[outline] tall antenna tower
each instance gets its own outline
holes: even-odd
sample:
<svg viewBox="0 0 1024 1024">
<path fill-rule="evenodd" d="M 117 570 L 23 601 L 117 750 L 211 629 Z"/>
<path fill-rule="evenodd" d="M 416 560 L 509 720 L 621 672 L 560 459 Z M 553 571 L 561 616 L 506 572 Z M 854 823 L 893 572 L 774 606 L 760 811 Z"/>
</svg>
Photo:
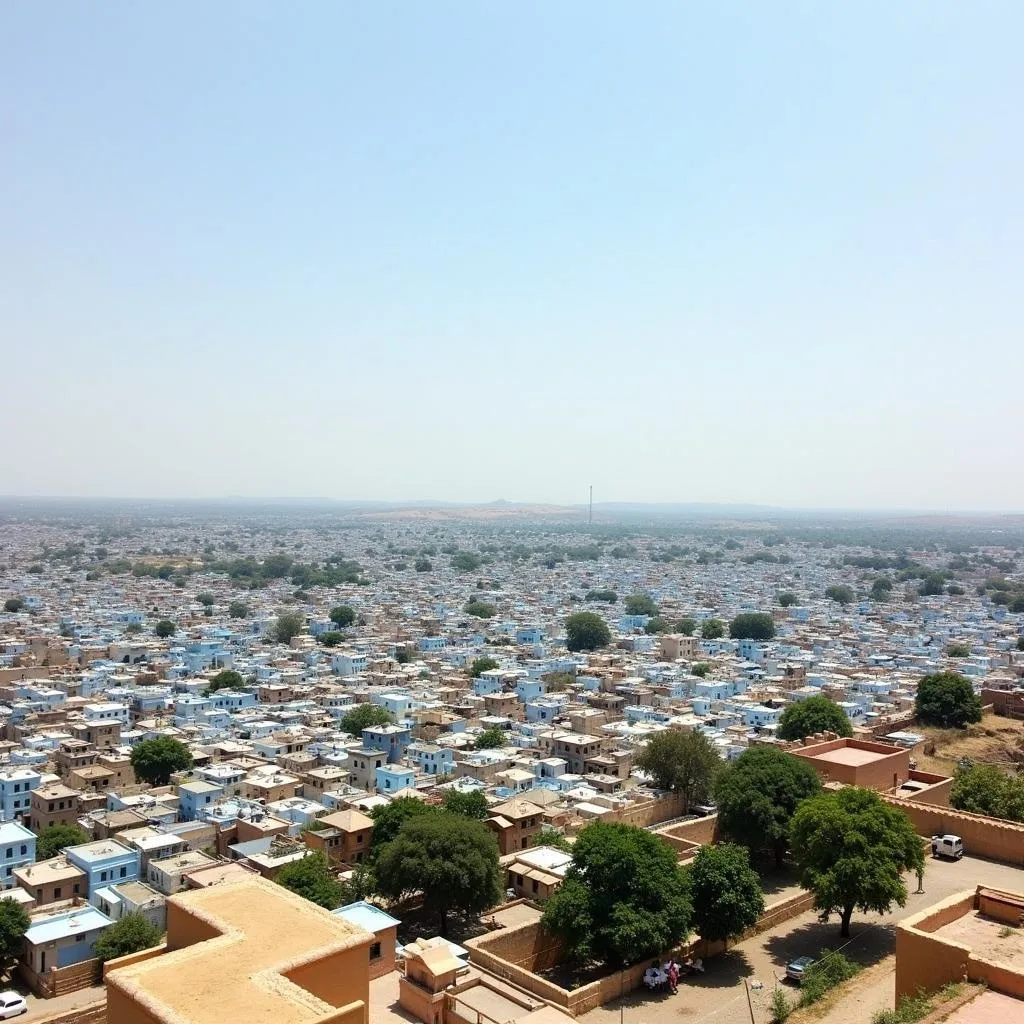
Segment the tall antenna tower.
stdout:
<svg viewBox="0 0 1024 1024">
<path fill-rule="evenodd" d="M 589 492 L 590 492 L 589 501 L 588 520 L 588 524 L 592 524 L 593 500 L 593 487 L 594 486 L 590 485 Z"/>
</svg>

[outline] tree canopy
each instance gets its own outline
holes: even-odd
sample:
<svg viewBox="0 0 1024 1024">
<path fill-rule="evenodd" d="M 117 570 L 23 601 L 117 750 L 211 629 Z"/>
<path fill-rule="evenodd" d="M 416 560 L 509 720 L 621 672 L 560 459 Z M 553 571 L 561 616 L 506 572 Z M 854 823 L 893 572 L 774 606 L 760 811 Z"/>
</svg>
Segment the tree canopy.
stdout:
<svg viewBox="0 0 1024 1024">
<path fill-rule="evenodd" d="M 924 854 L 921 841 L 907 815 L 902 810 L 885 803 L 875 791 L 854 787 L 847 787 L 836 791 L 824 792 L 805 801 L 794 814 L 791 827 L 792 852 L 801 874 L 801 884 L 815 895 L 815 908 L 827 919 L 834 912 L 840 916 L 842 937 L 848 937 L 851 916 L 856 908 L 864 912 L 888 913 L 894 904 L 903 907 L 908 893 L 901 874 L 908 870 L 924 870 Z"/>
<path fill-rule="evenodd" d="M 585 596 L 584 600 L 589 603 L 595 602 L 600 603 L 614 604 L 617 600 L 617 595 L 615 591 L 610 589 L 596 589 L 588 592 Z"/>
<path fill-rule="evenodd" d="M 326 854 L 321 851 L 308 853 L 301 859 L 290 863 L 281 868 L 274 879 L 277 883 L 308 900 L 328 910 L 333 910 L 341 906 L 343 891 L 342 886 L 334 877 Z"/>
<path fill-rule="evenodd" d="M 338 646 L 344 639 L 344 634 L 336 630 L 330 630 L 323 633 L 319 636 L 320 643 L 327 648 L 333 648 Z"/>
<path fill-rule="evenodd" d="M 791 819 L 801 801 L 820 792 L 821 784 L 817 774 L 809 764 L 793 755 L 773 747 L 757 745 L 749 747 L 733 762 L 727 764 L 718 777 L 715 790 L 720 830 L 724 836 L 748 848 L 753 855 L 767 850 L 773 853 L 777 864 L 781 866 L 787 847 Z"/>
<path fill-rule="evenodd" d="M 777 599 L 780 606 L 784 608 L 788 608 L 796 604 L 797 600 L 797 597 L 795 593 L 790 591 L 779 592 Z"/>
<path fill-rule="evenodd" d="M 843 585 L 832 585 L 826 588 L 825 593 L 826 598 L 845 607 L 855 600 L 855 593 L 849 586 Z"/>
<path fill-rule="evenodd" d="M 271 628 L 270 634 L 273 641 L 283 644 L 289 644 L 294 637 L 302 633 L 305 627 L 305 622 L 302 616 L 297 613 L 287 612 L 278 616 Z"/>
<path fill-rule="evenodd" d="M 225 669 L 218 673 L 211 681 L 207 689 L 207 693 L 213 693 L 223 688 L 234 689 L 240 689 L 244 687 L 245 681 L 242 675 L 237 671 L 230 669 Z"/>
<path fill-rule="evenodd" d="M 508 742 L 508 736 L 499 726 L 493 726 L 484 730 L 476 735 L 474 741 L 476 749 L 491 749 L 506 746 Z"/>
<path fill-rule="evenodd" d="M 950 794 L 950 803 L 954 808 L 968 812 L 1014 821 L 1024 821 L 1024 778 L 1008 775 L 996 765 L 978 764 L 957 768 Z"/>
<path fill-rule="evenodd" d="M 967 724 L 981 721 L 982 709 L 980 697 L 975 693 L 971 681 L 957 672 L 947 671 L 925 675 L 918 684 L 915 701 L 915 709 L 918 721 L 924 724 L 948 728 L 964 728 Z"/>
<path fill-rule="evenodd" d="M 643 592 L 638 592 L 627 597 L 624 604 L 625 612 L 629 615 L 641 615 L 654 616 L 658 615 L 659 609 L 657 604 L 649 593 Z"/>
<path fill-rule="evenodd" d="M 247 603 L 237 600 L 233 600 L 228 607 L 228 613 L 231 618 L 245 618 L 249 613 L 249 609 Z"/>
<path fill-rule="evenodd" d="M 160 736 L 155 738 L 138 742 L 131 749 L 130 760 L 137 778 L 153 786 L 167 786 L 172 774 L 191 768 L 194 762 L 187 746 L 172 737 Z"/>
<path fill-rule="evenodd" d="M 733 618 L 729 625 L 729 633 L 731 638 L 738 639 L 771 640 L 775 635 L 775 628 L 772 616 L 768 613 L 762 612 L 758 613 L 742 613 Z"/>
<path fill-rule="evenodd" d="M 694 619 L 688 617 L 684 617 L 677 622 L 675 627 L 676 631 L 685 635 L 692 635 L 696 628 L 696 623 Z"/>
<path fill-rule="evenodd" d="M 451 789 L 446 792 L 443 801 L 443 807 L 445 811 L 465 817 L 477 820 L 485 820 L 489 814 L 489 806 L 486 798 L 481 790 L 462 791 Z"/>
<path fill-rule="evenodd" d="M 852 736 L 852 727 L 848 717 L 836 702 L 822 695 L 815 695 L 803 700 L 791 703 L 784 709 L 779 721 L 777 735 L 782 740 L 799 740 L 819 732 L 829 731 L 844 737 Z"/>
<path fill-rule="evenodd" d="M 339 723 L 341 730 L 354 736 L 360 737 L 363 729 L 392 724 L 394 720 L 392 715 L 383 707 L 379 705 L 366 703 L 357 705 L 347 712 L 341 719 Z"/>
<path fill-rule="evenodd" d="M 658 787 L 680 793 L 683 800 L 683 813 L 687 813 L 692 805 L 706 802 L 712 793 L 715 777 L 723 763 L 719 754 L 705 734 L 697 730 L 685 732 L 671 729 L 655 733 L 646 743 L 636 761 L 637 767 L 653 777 Z"/>
<path fill-rule="evenodd" d="M 168 619 L 164 619 L 157 622 L 154 627 L 154 634 L 160 638 L 168 638 L 172 636 L 176 633 L 176 625 Z"/>
<path fill-rule="evenodd" d="M 160 929 L 141 913 L 129 913 L 107 927 L 96 940 L 92 955 L 104 963 L 111 960 L 157 946 L 160 941 L 162 933 Z"/>
<path fill-rule="evenodd" d="M 750 865 L 748 849 L 740 845 L 722 843 L 700 847 L 690 869 L 690 892 L 693 908 L 693 926 L 704 941 L 727 941 L 741 935 L 753 926 L 764 912 L 765 904 L 760 878 Z"/>
<path fill-rule="evenodd" d="M 448 913 L 478 914 L 497 903 L 503 891 L 497 841 L 489 829 L 479 821 L 443 811 L 413 817 L 402 825 L 395 839 L 381 849 L 376 862 L 377 888 L 384 895 L 395 900 L 422 892 L 425 909 L 438 913 L 440 933 L 446 935 Z"/>
<path fill-rule="evenodd" d="M 4 603 L 4 610 L 9 613 L 16 613 L 22 611 L 25 606 L 24 600 L 20 597 L 10 597 Z"/>
<path fill-rule="evenodd" d="M 29 915 L 21 905 L 10 899 L 1 899 L 0 904 L 0 968 L 4 967 L 20 955 L 23 945 L 23 938 L 31 923 Z"/>
<path fill-rule="evenodd" d="M 563 938 L 574 960 L 581 964 L 598 961 L 615 968 L 655 956 L 674 948 L 689 932 L 692 914 L 687 877 L 678 864 L 676 853 L 665 841 L 643 829 L 623 824 L 598 822 L 583 828 L 572 849 L 573 859 L 562 885 L 546 903 L 542 921 L 546 929 Z"/>
<path fill-rule="evenodd" d="M 648 619 L 644 627 L 644 632 L 649 635 L 665 634 L 671 632 L 671 625 L 667 620 L 660 616 L 655 616 Z"/>
<path fill-rule="evenodd" d="M 85 831 L 75 824 L 55 823 L 44 828 L 39 834 L 36 847 L 37 860 L 46 860 L 55 856 L 68 847 L 80 845 L 89 842 L 90 837 Z"/>
<path fill-rule="evenodd" d="M 332 608 L 329 613 L 329 619 L 342 629 L 349 627 L 356 621 L 356 613 L 354 609 L 347 605 L 340 605 Z"/>
<path fill-rule="evenodd" d="M 475 678 L 479 677 L 483 672 L 498 668 L 500 663 L 494 658 L 489 656 L 482 656 L 474 659 L 469 668 L 469 675 Z"/>
<path fill-rule="evenodd" d="M 451 563 L 454 568 L 460 571 L 472 571 L 480 567 L 482 563 L 480 556 L 472 552 L 466 551 L 460 551 L 452 557 Z"/>
<path fill-rule="evenodd" d="M 893 586 L 893 581 L 884 575 L 875 579 L 872 583 L 870 590 L 870 596 L 873 601 L 880 602 L 885 602 L 889 599 Z"/>
<path fill-rule="evenodd" d="M 466 603 L 462 609 L 465 613 L 477 618 L 488 619 L 493 618 L 497 611 L 496 605 L 490 603 L 478 600 L 473 600 Z"/>
<path fill-rule="evenodd" d="M 611 639 L 611 635 L 608 625 L 598 614 L 591 612 L 579 612 L 571 615 L 567 618 L 565 624 L 568 650 L 572 652 L 596 650 L 607 645 Z"/>
<path fill-rule="evenodd" d="M 726 627 L 722 620 L 715 618 L 711 618 L 704 621 L 701 627 L 701 638 L 708 640 L 712 640 L 719 639 L 725 636 Z"/>
<path fill-rule="evenodd" d="M 372 845 L 375 851 L 394 839 L 407 820 L 424 814 L 435 813 L 437 808 L 414 797 L 399 797 L 387 804 L 376 807 L 370 813 L 375 825 L 372 834 Z"/>
</svg>

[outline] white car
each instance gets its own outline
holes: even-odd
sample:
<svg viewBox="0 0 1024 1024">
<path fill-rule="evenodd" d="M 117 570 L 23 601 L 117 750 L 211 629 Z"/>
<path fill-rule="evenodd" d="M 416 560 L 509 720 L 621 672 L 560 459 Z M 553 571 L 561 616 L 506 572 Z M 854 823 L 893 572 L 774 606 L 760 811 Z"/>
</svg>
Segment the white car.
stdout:
<svg viewBox="0 0 1024 1024">
<path fill-rule="evenodd" d="M 0 1019 L 6 1019 L 18 1016 L 28 1012 L 28 1006 L 24 997 L 12 990 L 0 992 Z"/>
<path fill-rule="evenodd" d="M 964 854 L 964 850 L 962 840 L 959 836 L 948 834 L 946 835 L 936 835 L 932 837 L 931 850 L 933 857 L 940 857 L 960 860 Z"/>
</svg>

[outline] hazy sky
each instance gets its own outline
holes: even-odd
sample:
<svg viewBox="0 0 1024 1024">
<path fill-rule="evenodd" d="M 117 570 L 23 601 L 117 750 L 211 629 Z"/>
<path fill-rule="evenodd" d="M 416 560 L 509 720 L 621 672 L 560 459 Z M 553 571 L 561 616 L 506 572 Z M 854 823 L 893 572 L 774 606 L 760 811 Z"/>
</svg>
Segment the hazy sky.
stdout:
<svg viewBox="0 0 1024 1024">
<path fill-rule="evenodd" d="M 603 2 L 591 0 L 138 3 L 7 1 L 0 12 L 0 493 L 127 496 L 324 496 L 346 498 L 584 501 L 589 483 L 601 500 L 742 501 L 798 506 L 1024 509 L 1024 60 L 1024 4 L 1017 0 Z"/>
</svg>

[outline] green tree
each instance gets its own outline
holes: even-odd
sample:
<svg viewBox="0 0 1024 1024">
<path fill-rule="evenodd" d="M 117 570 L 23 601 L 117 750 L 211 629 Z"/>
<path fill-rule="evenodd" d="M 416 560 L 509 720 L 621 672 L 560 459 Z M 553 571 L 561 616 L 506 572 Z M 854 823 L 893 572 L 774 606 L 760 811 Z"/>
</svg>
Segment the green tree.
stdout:
<svg viewBox="0 0 1024 1024">
<path fill-rule="evenodd" d="M 417 558 L 414 564 L 415 571 L 422 573 L 432 571 L 433 566 L 429 559 L 421 557 L 422 558 Z"/>
<path fill-rule="evenodd" d="M 617 600 L 617 595 L 615 591 L 610 589 L 597 589 L 587 592 L 584 599 L 587 603 L 600 603 L 615 604 Z"/>
<path fill-rule="evenodd" d="M 47 860 L 54 857 L 68 847 L 80 845 L 89 842 L 89 836 L 85 831 L 76 825 L 58 823 L 47 826 L 39 834 L 36 847 L 37 860 Z"/>
<path fill-rule="evenodd" d="M 228 613 L 231 618 L 245 618 L 249 613 L 249 608 L 246 603 L 238 600 L 233 600 L 228 607 Z"/>
<path fill-rule="evenodd" d="M 611 635 L 608 625 L 600 616 L 592 612 L 579 612 L 571 615 L 566 619 L 565 626 L 567 638 L 567 649 L 572 652 L 597 650 L 607 645 L 611 639 Z"/>
<path fill-rule="evenodd" d="M 701 637 L 706 640 L 712 640 L 719 639 L 725 636 L 726 627 L 722 621 L 716 618 L 712 618 L 704 621 L 701 627 Z"/>
<path fill-rule="evenodd" d="M 506 733 L 498 726 L 493 726 L 477 734 L 475 738 L 475 746 L 478 750 L 505 747 L 508 743 L 508 738 Z"/>
<path fill-rule="evenodd" d="M 499 662 L 491 656 L 482 656 L 475 659 L 471 664 L 469 670 L 469 675 L 474 678 L 479 677 L 482 673 L 499 667 Z"/>
<path fill-rule="evenodd" d="M 687 875 L 678 865 L 677 855 L 665 841 L 643 829 L 623 824 L 598 822 L 583 828 L 573 847 L 573 859 L 562 885 L 546 903 L 542 921 L 545 928 L 563 939 L 573 959 L 579 964 L 598 961 L 615 968 L 656 956 L 674 948 L 689 932 L 692 914 Z"/>
<path fill-rule="evenodd" d="M 107 927 L 95 942 L 92 955 L 104 963 L 108 961 L 156 947 L 160 942 L 162 931 L 147 918 L 139 913 L 129 913 Z"/>
<path fill-rule="evenodd" d="M 654 616 L 648 620 L 644 627 L 644 632 L 649 635 L 668 634 L 671 629 L 670 623 L 660 616 Z"/>
<path fill-rule="evenodd" d="M 396 838 L 381 849 L 376 862 L 376 878 L 379 892 L 394 900 L 422 892 L 425 909 L 438 915 L 440 935 L 447 935 L 448 914 L 457 912 L 467 916 L 478 914 L 497 903 L 503 891 L 497 841 L 489 829 L 481 822 L 442 811 L 414 817 L 402 826 Z"/>
<path fill-rule="evenodd" d="M 356 621 L 356 613 L 354 609 L 346 605 L 340 605 L 331 609 L 329 613 L 329 619 L 342 629 L 349 627 Z"/>
<path fill-rule="evenodd" d="M 289 644 L 293 638 L 302 633 L 305 627 L 305 622 L 301 615 L 291 612 L 287 612 L 278 616 L 270 630 L 271 639 L 275 642 L 282 644 Z"/>
<path fill-rule="evenodd" d="M 168 619 L 164 619 L 157 622 L 154 628 L 154 634 L 160 638 L 168 638 L 176 634 L 176 625 Z"/>
<path fill-rule="evenodd" d="M 828 731 L 844 737 L 852 736 L 852 727 L 848 717 L 836 702 L 822 695 L 815 695 L 806 699 L 789 704 L 784 710 L 780 718 L 777 734 L 781 740 L 797 740 L 822 732 Z"/>
<path fill-rule="evenodd" d="M 127 635 L 137 635 L 143 632 L 142 624 L 135 622 L 126 624 L 124 631 Z"/>
<path fill-rule="evenodd" d="M 694 619 L 688 617 L 684 617 L 677 622 L 675 627 L 678 632 L 685 635 L 692 635 L 696 628 L 696 623 Z"/>
<path fill-rule="evenodd" d="M 971 652 L 971 648 L 969 644 L 962 642 L 955 642 L 949 644 L 946 649 L 947 656 L 951 658 L 965 658 L 970 656 Z"/>
<path fill-rule="evenodd" d="M 192 768 L 193 760 L 187 746 L 176 739 L 166 736 L 160 736 L 155 738 L 138 742 L 131 749 L 130 760 L 137 778 L 153 786 L 167 786 L 172 774 Z"/>
<path fill-rule="evenodd" d="M 801 875 L 801 885 L 813 893 L 816 907 L 826 921 L 833 912 L 841 919 L 841 936 L 848 937 L 851 916 L 856 908 L 864 912 L 888 913 L 894 905 L 905 906 L 907 894 L 902 872 L 925 869 L 923 847 L 910 820 L 902 810 L 887 804 L 873 791 L 855 787 L 848 787 L 837 791 L 824 792 L 805 801 L 794 813 L 791 828 L 792 851 Z"/>
<path fill-rule="evenodd" d="M 659 609 L 657 604 L 649 593 L 643 592 L 638 592 L 627 597 L 624 604 L 626 614 L 631 615 L 639 615 L 654 616 L 658 615 Z"/>
<path fill-rule="evenodd" d="M 16 613 L 22 611 L 25 606 L 24 600 L 20 597 L 13 597 L 7 599 L 4 604 L 4 610 L 9 613 Z"/>
<path fill-rule="evenodd" d="M 690 872 L 690 892 L 693 908 L 693 926 L 704 942 L 723 941 L 738 937 L 752 927 L 764 912 L 765 904 L 760 878 L 750 865 L 748 850 L 742 846 L 725 843 L 701 846 L 692 864 Z"/>
<path fill-rule="evenodd" d="M 924 576 L 918 589 L 919 596 L 935 596 L 943 594 L 946 582 L 946 576 L 941 572 L 934 571 L 928 573 Z"/>
<path fill-rule="evenodd" d="M 825 593 L 825 597 L 844 607 L 855 601 L 855 593 L 849 586 L 843 585 L 833 585 L 826 588 Z"/>
<path fill-rule="evenodd" d="M 978 764 L 959 767 L 956 772 L 950 794 L 950 803 L 956 809 L 972 813 L 1014 821 L 1024 821 L 1024 779 L 1007 775 L 996 765 Z"/>
<path fill-rule="evenodd" d="M 23 947 L 23 938 L 31 923 L 29 915 L 21 905 L 10 899 L 1 899 L 0 904 L 0 969 L 8 968 L 20 955 Z"/>
<path fill-rule="evenodd" d="M 357 737 L 361 737 L 363 729 L 392 724 L 394 720 L 392 715 L 382 706 L 374 704 L 364 703 L 355 706 L 342 717 L 339 724 L 342 731 Z"/>
<path fill-rule="evenodd" d="M 767 613 L 741 613 L 730 622 L 729 629 L 730 638 L 738 639 L 769 640 L 775 636 L 774 622 L 771 615 Z"/>
<path fill-rule="evenodd" d="M 437 813 L 437 808 L 414 797 L 400 797 L 387 804 L 375 808 L 370 812 L 374 823 L 371 843 L 375 854 L 384 846 L 396 838 L 402 826 L 411 818 L 426 814 Z"/>
<path fill-rule="evenodd" d="M 215 599 L 214 595 L 208 592 L 202 592 L 196 596 L 197 602 L 208 607 L 215 605 Z"/>
<path fill-rule="evenodd" d="M 490 619 L 496 614 L 497 610 L 495 605 L 477 600 L 466 602 L 463 608 L 464 613 L 483 619 Z"/>
<path fill-rule="evenodd" d="M 1018 651 L 1024 651 L 1024 636 L 1020 636 L 1017 640 L 1016 646 Z"/>
<path fill-rule="evenodd" d="M 400 665 L 408 664 L 412 662 L 414 658 L 413 652 L 406 646 L 402 645 L 395 648 L 395 660 Z"/>
<path fill-rule="evenodd" d="M 687 813 L 692 805 L 706 802 L 712 793 L 716 774 L 722 766 L 722 759 L 713 745 L 704 733 L 694 730 L 686 732 L 670 729 L 655 733 L 646 743 L 636 761 L 638 767 L 653 778 L 658 787 L 680 793 L 682 797 L 683 813 Z"/>
<path fill-rule="evenodd" d="M 784 608 L 788 608 L 796 604 L 797 600 L 797 597 L 795 593 L 791 591 L 780 592 L 777 598 L 779 605 Z"/>
<path fill-rule="evenodd" d="M 450 813 L 477 820 L 485 820 L 489 815 L 489 805 L 482 791 L 478 790 L 464 791 L 451 789 L 446 792 L 443 802 L 443 809 Z"/>
<path fill-rule="evenodd" d="M 959 673 L 948 671 L 925 675 L 918 684 L 915 701 L 916 716 L 921 723 L 946 728 L 962 728 L 971 723 L 980 722 L 982 715 L 981 698 L 976 694 L 970 681 Z"/>
<path fill-rule="evenodd" d="M 893 586 L 892 580 L 883 576 L 875 579 L 872 584 L 870 592 L 871 599 L 876 602 L 885 602 L 889 600 Z"/>
<path fill-rule="evenodd" d="M 816 772 L 807 762 L 774 747 L 757 745 L 749 747 L 734 761 L 728 764 L 718 776 L 715 789 L 719 826 L 723 836 L 746 847 L 754 854 L 764 851 L 772 852 L 780 868 L 787 848 L 790 822 L 797 807 L 803 800 L 820 792 L 821 784 Z"/>
<path fill-rule="evenodd" d="M 463 572 L 473 571 L 480 567 L 482 563 L 481 557 L 472 552 L 464 551 L 460 551 L 453 556 L 451 562 L 453 568 Z"/>
<path fill-rule="evenodd" d="M 339 631 L 332 630 L 321 634 L 319 638 L 321 644 L 326 647 L 331 648 L 337 647 L 341 643 L 344 638 L 344 634 Z"/>
<path fill-rule="evenodd" d="M 321 851 L 309 853 L 300 860 L 294 861 L 284 866 L 277 874 L 274 879 L 277 883 L 309 901 L 329 910 L 337 909 L 341 904 L 343 893 L 342 885 L 334 877 L 326 855 Z"/>
<path fill-rule="evenodd" d="M 690 668 L 690 673 L 699 678 L 706 678 L 711 669 L 711 665 L 707 662 L 696 662 Z"/>
<path fill-rule="evenodd" d="M 239 672 L 229 669 L 225 669 L 218 673 L 211 681 L 206 692 L 212 693 L 225 688 L 236 690 L 244 688 L 245 680 Z"/>
</svg>

